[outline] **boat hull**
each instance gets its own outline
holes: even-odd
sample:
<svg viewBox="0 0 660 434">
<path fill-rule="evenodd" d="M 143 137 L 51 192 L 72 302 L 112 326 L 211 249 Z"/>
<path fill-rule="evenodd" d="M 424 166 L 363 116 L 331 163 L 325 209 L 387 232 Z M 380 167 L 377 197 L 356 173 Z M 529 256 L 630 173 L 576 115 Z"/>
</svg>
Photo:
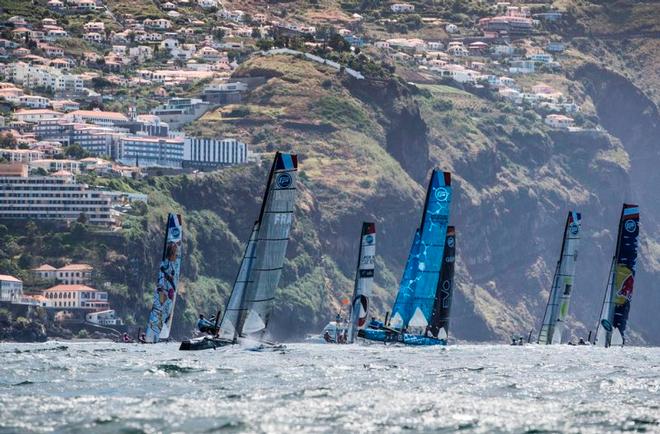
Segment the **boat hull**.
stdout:
<svg viewBox="0 0 660 434">
<path fill-rule="evenodd" d="M 181 342 L 179 350 L 184 351 L 198 351 L 203 350 L 214 349 L 225 346 L 234 344 L 232 342 L 225 340 L 208 336 L 187 340 Z"/>
<path fill-rule="evenodd" d="M 443 346 L 447 345 L 446 340 L 420 335 L 405 333 L 400 333 L 392 330 L 382 329 L 363 329 L 358 332 L 358 336 L 367 340 L 386 343 L 395 343 L 414 346 L 435 346 L 439 345 Z"/>
</svg>

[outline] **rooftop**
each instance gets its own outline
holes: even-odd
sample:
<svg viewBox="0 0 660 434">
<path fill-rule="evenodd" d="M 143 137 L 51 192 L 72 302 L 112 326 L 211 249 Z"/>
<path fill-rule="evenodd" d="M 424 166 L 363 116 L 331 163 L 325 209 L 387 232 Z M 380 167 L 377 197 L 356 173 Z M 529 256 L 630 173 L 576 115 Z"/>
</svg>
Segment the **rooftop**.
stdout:
<svg viewBox="0 0 660 434">
<path fill-rule="evenodd" d="M 49 292 L 76 292 L 87 291 L 96 292 L 97 290 L 88 286 L 79 284 L 73 285 L 59 284 L 45 290 Z"/>
</svg>

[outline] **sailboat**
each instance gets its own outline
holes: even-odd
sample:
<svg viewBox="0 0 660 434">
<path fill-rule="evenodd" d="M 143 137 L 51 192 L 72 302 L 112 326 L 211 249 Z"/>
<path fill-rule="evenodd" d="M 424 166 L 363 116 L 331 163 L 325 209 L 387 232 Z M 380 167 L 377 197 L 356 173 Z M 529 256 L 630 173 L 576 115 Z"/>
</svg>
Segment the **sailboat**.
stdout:
<svg viewBox="0 0 660 434">
<path fill-rule="evenodd" d="M 182 254 L 182 219 L 180 215 L 169 213 L 167 218 L 163 251 L 158 273 L 157 284 L 154 292 L 153 305 L 148 318 L 144 342 L 149 343 L 156 343 L 160 341 L 169 339 L 171 329 L 179 279 Z"/>
<path fill-rule="evenodd" d="M 386 342 L 398 342 L 411 345 L 445 345 L 453 279 L 453 265 L 454 259 L 455 231 L 448 232 L 449 210 L 452 190 L 450 173 L 434 170 L 429 183 L 421 223 L 415 233 L 392 312 L 391 320 L 382 327 L 369 327 L 359 331 L 358 336 L 367 340 Z M 452 267 L 445 270 L 445 276 L 451 279 L 442 279 L 444 263 Z M 451 249 L 446 248 L 449 244 L 453 245 Z M 442 307 L 443 297 L 446 307 Z M 447 288 L 443 290 L 445 283 Z"/>
<path fill-rule="evenodd" d="M 235 344 L 242 340 L 265 344 L 268 325 L 271 317 L 276 290 L 279 283 L 287 248 L 296 199 L 297 155 L 277 152 L 269 174 L 267 186 L 258 219 L 254 223 L 233 287 L 222 317 L 216 316 L 216 326 L 220 326 L 217 335 L 183 341 L 179 350 L 202 350 Z"/>
<path fill-rule="evenodd" d="M 573 288 L 573 283 L 576 265 L 581 228 L 581 214 L 574 211 L 568 211 L 560 254 L 553 279 L 553 285 L 550 292 L 537 342 L 541 344 L 561 344 L 571 295 Z"/>
<path fill-rule="evenodd" d="M 594 344 L 601 347 L 620 346 L 625 345 L 625 334 L 633 291 L 639 242 L 639 205 L 624 204 L 622 210 L 618 229 L 617 242 L 613 258 L 608 282 L 602 306 Z"/>
<path fill-rule="evenodd" d="M 308 340 L 317 342 L 334 343 L 354 343 L 358 330 L 365 326 L 368 313 L 369 299 L 371 297 L 374 274 L 374 268 L 376 241 L 376 235 L 375 222 L 363 222 L 361 232 L 353 295 L 349 302 L 350 306 L 346 321 L 342 323 L 340 314 L 335 321 L 329 322 L 324 328 L 320 335 L 309 335 Z"/>
</svg>

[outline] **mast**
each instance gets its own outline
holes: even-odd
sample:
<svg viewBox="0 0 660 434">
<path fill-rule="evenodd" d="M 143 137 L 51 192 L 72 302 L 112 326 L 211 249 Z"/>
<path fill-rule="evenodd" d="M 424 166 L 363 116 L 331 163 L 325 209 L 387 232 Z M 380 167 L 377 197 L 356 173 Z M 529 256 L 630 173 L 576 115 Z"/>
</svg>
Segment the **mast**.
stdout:
<svg viewBox="0 0 660 434">
<path fill-rule="evenodd" d="M 356 273 L 354 291 L 351 304 L 350 322 L 348 336 L 348 343 L 353 343 L 358 330 L 363 327 L 366 322 L 368 311 L 368 301 L 371 296 L 375 264 L 374 265 L 375 256 L 376 238 L 375 223 L 367 222 L 363 222 L 361 234 L 357 268 Z"/>
<path fill-rule="evenodd" d="M 553 280 L 553 286 L 551 290 L 538 340 L 538 344 L 557 344 L 561 342 L 571 296 L 578 252 L 581 227 L 581 214 L 574 211 L 569 211 L 566 221 L 560 255 Z"/>
<path fill-rule="evenodd" d="M 448 226 L 439 281 L 437 286 L 431 322 L 429 329 L 433 337 L 447 341 L 448 335 L 451 309 L 454 286 L 455 248 L 456 236 L 454 226 Z"/>
<path fill-rule="evenodd" d="M 145 331 L 146 342 L 155 343 L 169 338 L 171 328 L 179 278 L 182 253 L 182 217 L 170 212 L 167 218 L 164 245 L 158 275 L 157 284 L 154 293 L 153 304 Z"/>
<path fill-rule="evenodd" d="M 259 217 L 257 221 L 258 229 L 255 241 L 254 254 L 245 288 L 244 303 L 245 308 L 240 311 L 236 328 L 239 337 L 247 337 L 262 342 L 269 323 L 276 291 L 281 274 L 286 253 L 295 205 L 296 189 L 297 155 L 277 152 L 269 176 L 266 190 Z"/>
</svg>

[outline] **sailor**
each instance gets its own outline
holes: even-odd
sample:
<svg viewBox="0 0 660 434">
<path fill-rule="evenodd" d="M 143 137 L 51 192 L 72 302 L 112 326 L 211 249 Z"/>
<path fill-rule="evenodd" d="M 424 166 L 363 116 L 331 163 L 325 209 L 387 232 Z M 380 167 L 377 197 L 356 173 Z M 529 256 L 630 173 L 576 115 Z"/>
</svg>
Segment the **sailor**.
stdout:
<svg viewBox="0 0 660 434">
<path fill-rule="evenodd" d="M 323 337 L 326 342 L 331 343 L 332 341 L 331 335 L 330 334 L 328 330 L 327 329 L 324 333 Z"/>
<path fill-rule="evenodd" d="M 384 324 L 376 319 L 375 317 L 372 317 L 368 327 L 374 329 L 378 329 L 382 328 Z"/>
<path fill-rule="evenodd" d="M 339 326 L 339 323 L 340 325 L 342 319 L 340 313 L 337 313 L 336 318 L 336 325 Z"/>
<path fill-rule="evenodd" d="M 143 332 L 142 332 L 139 337 L 139 342 L 142 343 L 146 343 L 146 334 Z"/>
<path fill-rule="evenodd" d="M 122 338 L 124 343 L 128 343 L 132 342 L 132 340 L 128 334 L 129 333 L 124 332 Z"/>
<path fill-rule="evenodd" d="M 199 314 L 199 319 L 197 323 L 197 327 L 201 333 L 215 334 L 217 330 L 216 329 L 214 324 L 207 320 L 205 318 L 203 314 Z"/>
<path fill-rule="evenodd" d="M 587 345 L 584 339 L 582 338 L 580 338 L 578 344 L 579 345 Z"/>
</svg>

